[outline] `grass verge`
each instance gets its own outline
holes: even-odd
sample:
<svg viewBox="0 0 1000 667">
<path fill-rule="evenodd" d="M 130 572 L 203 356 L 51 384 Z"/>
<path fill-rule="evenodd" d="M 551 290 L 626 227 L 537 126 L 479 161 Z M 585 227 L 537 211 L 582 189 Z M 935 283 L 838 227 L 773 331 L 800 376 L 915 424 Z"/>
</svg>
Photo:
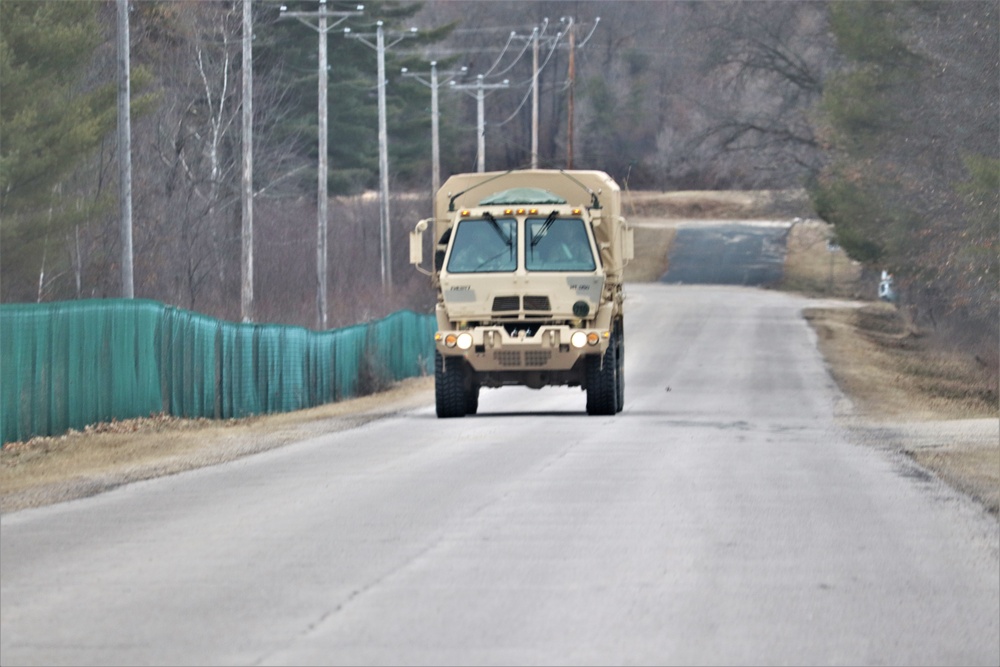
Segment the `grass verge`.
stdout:
<svg viewBox="0 0 1000 667">
<path fill-rule="evenodd" d="M 930 336 L 919 336 L 909 333 L 899 312 L 889 304 L 874 303 L 855 309 L 809 309 L 804 314 L 817 333 L 820 349 L 840 387 L 854 400 L 859 414 L 871 420 L 905 418 L 923 420 L 993 418 L 998 416 L 997 377 L 996 370 L 981 365 L 973 356 L 943 349 Z"/>
<path fill-rule="evenodd" d="M 6 512 L 89 496 L 126 484 L 224 462 L 291 443 L 358 426 L 388 414 L 425 404 L 433 386 L 432 378 L 407 379 L 380 393 L 299 411 L 218 422 L 205 419 L 181 419 L 162 415 L 100 424 L 56 437 L 39 437 L 23 442 L 8 443 L 0 452 L 0 511 Z"/>
<path fill-rule="evenodd" d="M 982 365 L 974 356 L 946 349 L 929 337 L 910 334 L 900 314 L 890 304 L 876 303 L 856 309 L 810 309 L 804 315 L 817 333 L 819 347 L 836 382 L 853 403 L 853 417 L 861 419 L 869 431 L 882 429 L 901 451 L 957 489 L 976 499 L 994 516 L 1000 515 L 1000 418 L 997 368 Z"/>
</svg>

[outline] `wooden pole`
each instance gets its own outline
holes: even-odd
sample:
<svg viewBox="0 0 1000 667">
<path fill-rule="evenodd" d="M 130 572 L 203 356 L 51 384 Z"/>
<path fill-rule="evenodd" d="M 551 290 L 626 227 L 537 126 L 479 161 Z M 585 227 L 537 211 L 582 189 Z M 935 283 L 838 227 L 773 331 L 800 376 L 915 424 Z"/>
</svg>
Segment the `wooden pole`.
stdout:
<svg viewBox="0 0 1000 667">
<path fill-rule="evenodd" d="M 251 0 L 243 0 L 242 72 L 242 160 L 241 217 L 242 221 L 241 238 L 242 247 L 241 260 L 242 269 L 241 286 L 241 317 L 244 322 L 253 321 L 253 144 L 252 103 L 252 17 Z"/>
<path fill-rule="evenodd" d="M 122 297 L 130 299 L 134 297 L 132 226 L 130 124 L 130 69 L 128 0 L 117 0 L 117 49 L 118 91 L 117 103 L 118 119 L 118 145 L 120 180 L 120 199 L 121 271 Z"/>
<path fill-rule="evenodd" d="M 575 33 L 574 26 L 569 26 L 569 53 L 568 76 L 569 81 L 568 96 L 567 147 L 567 169 L 573 169 L 574 153 L 573 139 L 574 131 L 574 96 L 575 74 Z"/>
</svg>

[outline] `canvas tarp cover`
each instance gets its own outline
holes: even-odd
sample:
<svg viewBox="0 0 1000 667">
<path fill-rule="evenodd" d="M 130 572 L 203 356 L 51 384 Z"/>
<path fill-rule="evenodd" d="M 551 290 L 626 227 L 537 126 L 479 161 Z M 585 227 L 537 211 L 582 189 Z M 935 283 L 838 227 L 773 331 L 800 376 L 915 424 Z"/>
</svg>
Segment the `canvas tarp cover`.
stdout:
<svg viewBox="0 0 1000 667">
<path fill-rule="evenodd" d="M 496 193 L 480 201 L 480 206 L 507 205 L 545 205 L 549 204 L 558 205 L 567 204 L 565 199 L 546 190 L 538 188 L 518 187 Z"/>
</svg>

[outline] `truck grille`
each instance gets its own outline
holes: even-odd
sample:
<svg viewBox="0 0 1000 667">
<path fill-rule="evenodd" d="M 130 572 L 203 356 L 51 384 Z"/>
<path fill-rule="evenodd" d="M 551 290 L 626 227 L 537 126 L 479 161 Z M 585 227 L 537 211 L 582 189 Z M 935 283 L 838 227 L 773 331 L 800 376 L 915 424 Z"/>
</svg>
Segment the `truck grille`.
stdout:
<svg viewBox="0 0 1000 667">
<path fill-rule="evenodd" d="M 551 357 L 551 352 L 547 351 L 525 351 L 525 358 L 524 362 L 526 367 L 541 367 L 546 365 L 549 361 Z"/>
<path fill-rule="evenodd" d="M 548 364 L 551 359 L 551 351 L 525 351 L 522 357 L 522 352 L 514 350 L 502 350 L 494 352 L 494 360 L 498 365 L 511 368 L 524 367 L 534 368 L 535 367 L 543 367 Z"/>
<path fill-rule="evenodd" d="M 524 304 L 524 310 L 529 311 L 551 311 L 551 306 L 549 298 L 546 296 L 524 296 L 523 300 Z"/>
<path fill-rule="evenodd" d="M 499 296 L 494 298 L 492 312 L 517 311 L 520 307 L 520 300 L 518 296 Z"/>
<path fill-rule="evenodd" d="M 498 296 L 494 298 L 492 308 L 493 312 L 508 312 L 520 310 L 522 302 L 520 296 Z M 525 311 L 535 311 L 550 312 L 552 309 L 549 297 L 545 296 L 529 296 L 523 296 L 523 307 Z"/>
<path fill-rule="evenodd" d="M 521 354 L 519 351 L 511 350 L 503 350 L 494 352 L 494 358 L 497 364 L 501 366 L 512 367 L 517 367 L 521 366 Z"/>
</svg>

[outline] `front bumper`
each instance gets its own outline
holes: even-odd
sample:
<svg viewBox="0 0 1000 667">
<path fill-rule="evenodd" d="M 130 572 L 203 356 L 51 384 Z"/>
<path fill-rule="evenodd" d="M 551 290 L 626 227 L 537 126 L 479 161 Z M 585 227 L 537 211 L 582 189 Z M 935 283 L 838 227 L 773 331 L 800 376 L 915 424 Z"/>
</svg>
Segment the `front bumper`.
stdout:
<svg viewBox="0 0 1000 667">
<path fill-rule="evenodd" d="M 438 331 L 435 336 L 437 350 L 444 356 L 459 356 L 465 358 L 472 368 L 478 372 L 526 370 L 566 371 L 571 369 L 581 356 L 603 354 L 609 345 L 610 331 L 598 329 L 573 328 L 567 325 L 543 325 L 530 337 L 523 331 L 510 334 L 503 326 L 481 326 L 468 329 Z M 583 346 L 574 343 L 574 333 L 579 340 L 582 332 Z"/>
</svg>

